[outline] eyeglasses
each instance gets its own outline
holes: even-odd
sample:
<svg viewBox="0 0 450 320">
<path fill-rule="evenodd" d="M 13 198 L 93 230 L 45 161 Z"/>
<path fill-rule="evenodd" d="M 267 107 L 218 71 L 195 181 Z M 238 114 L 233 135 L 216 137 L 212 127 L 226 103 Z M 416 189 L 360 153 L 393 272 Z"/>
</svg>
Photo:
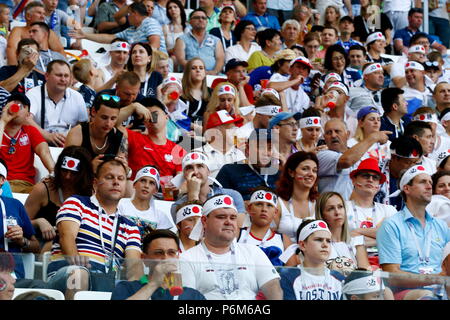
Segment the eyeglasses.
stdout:
<svg viewBox="0 0 450 320">
<path fill-rule="evenodd" d="M 334 57 L 333 56 L 332 61 L 341 61 L 345 60 L 345 57 L 341 56 L 336 56 L 338 57 Z"/>
<path fill-rule="evenodd" d="M 251 26 L 248 26 L 244 28 L 245 30 L 256 31 L 256 28 Z"/>
<path fill-rule="evenodd" d="M 280 123 L 277 125 L 281 126 L 286 125 L 293 127 L 291 128 L 298 128 L 299 126 L 300 125 L 296 122 L 289 122 L 287 123 Z"/>
<path fill-rule="evenodd" d="M 14 138 L 11 138 L 10 141 L 10 145 L 8 150 L 8 154 L 15 154 L 16 150 L 15 146 L 17 142 L 18 141 Z"/>
<path fill-rule="evenodd" d="M 191 20 L 199 19 L 202 20 L 207 20 L 207 17 L 203 16 L 193 16 L 195 17 L 191 17 Z"/>
<path fill-rule="evenodd" d="M 168 250 L 156 250 L 152 252 L 150 252 L 150 254 L 156 256 L 161 257 L 166 256 L 166 255 L 170 257 L 174 257 L 178 255 L 178 250 L 170 249 Z"/>
<path fill-rule="evenodd" d="M 380 181 L 381 177 L 379 175 L 375 174 L 365 173 L 361 173 L 360 176 L 367 180 L 369 180 L 371 178 L 375 181 Z"/>
<path fill-rule="evenodd" d="M 107 101 L 111 100 L 111 99 L 116 102 L 120 102 L 120 97 L 116 96 L 117 95 L 102 94 L 101 96 L 102 100 Z"/>
</svg>

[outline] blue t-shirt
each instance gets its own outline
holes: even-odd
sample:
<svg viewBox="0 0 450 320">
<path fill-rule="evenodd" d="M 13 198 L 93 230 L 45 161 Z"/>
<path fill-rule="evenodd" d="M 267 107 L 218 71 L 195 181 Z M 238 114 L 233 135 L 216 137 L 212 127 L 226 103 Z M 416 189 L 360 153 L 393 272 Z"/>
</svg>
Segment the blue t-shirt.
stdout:
<svg viewBox="0 0 450 320">
<path fill-rule="evenodd" d="M 351 46 L 355 45 L 359 45 L 364 46 L 361 42 L 351 39 L 348 41 L 342 41 L 341 39 L 339 40 L 335 43 L 340 45 L 345 49 L 346 53 L 348 53 Z"/>
<path fill-rule="evenodd" d="M 399 264 L 401 270 L 412 273 L 419 274 L 422 267 L 431 268 L 431 273 L 436 274 L 441 272 L 441 266 L 443 258 L 443 254 L 446 243 L 450 241 L 450 230 L 445 221 L 433 217 L 429 214 L 425 212 L 425 228 L 423 228 L 421 222 L 411 214 L 411 213 L 406 205 L 403 209 L 396 214 L 384 220 L 377 232 L 377 244 L 380 264 Z M 426 258 L 427 254 L 428 240 L 430 244 L 429 257 L 429 262 L 420 262 L 419 250 L 416 245 L 420 246 L 423 257 Z M 413 231 L 415 235 L 414 239 Z"/>
<path fill-rule="evenodd" d="M 257 187 L 265 185 L 270 188 L 275 189 L 275 184 L 279 177 L 279 170 L 276 174 L 270 175 L 260 175 L 253 171 L 248 164 L 225 164 L 221 169 L 218 174 L 216 178 L 223 187 L 235 190 L 239 192 L 242 196 L 244 200 L 249 200 L 253 189 Z"/>
<path fill-rule="evenodd" d="M 146 285 L 138 280 L 134 281 L 122 281 L 117 284 L 112 293 L 111 300 L 125 300 L 133 295 L 143 287 Z M 191 288 L 183 287 L 183 293 L 179 296 L 178 300 L 206 300 L 203 294 L 196 290 Z M 169 294 L 169 290 L 159 288 L 151 295 L 151 300 L 172 300 L 175 298 Z"/>
<path fill-rule="evenodd" d="M 410 41 L 413 36 L 417 33 L 423 33 L 423 32 L 419 30 L 415 32 L 414 32 L 407 27 L 404 28 L 396 31 L 394 35 L 394 41 L 400 38 L 403 42 L 403 46 L 408 47 L 410 46 Z M 426 34 L 431 46 L 436 40 L 437 42 L 436 38 L 433 37 L 427 34 Z"/>
<path fill-rule="evenodd" d="M 4 202 L 6 213 L 6 217 L 13 217 L 16 219 L 17 223 L 23 230 L 23 236 L 30 240 L 35 233 L 33 227 L 25 209 L 22 203 L 17 199 L 0 196 L 0 199 Z M 24 278 L 25 274 L 21 254 L 15 254 L 14 257 L 16 265 L 14 272 L 15 271 L 17 278 Z M 4 240 L 4 228 L 3 221 L 4 213 L 0 206 L 1 215 L 2 219 L 0 219 L 0 248 L 5 249 Z M 8 242 L 8 252 L 12 253 L 22 253 L 22 248 L 14 243 Z"/>
<path fill-rule="evenodd" d="M 260 16 L 258 15 L 254 12 L 250 12 L 241 20 L 247 20 L 253 22 L 257 30 L 265 28 L 270 28 L 275 29 L 279 31 L 281 28 L 278 20 L 275 16 L 265 13 L 264 15 Z"/>
</svg>

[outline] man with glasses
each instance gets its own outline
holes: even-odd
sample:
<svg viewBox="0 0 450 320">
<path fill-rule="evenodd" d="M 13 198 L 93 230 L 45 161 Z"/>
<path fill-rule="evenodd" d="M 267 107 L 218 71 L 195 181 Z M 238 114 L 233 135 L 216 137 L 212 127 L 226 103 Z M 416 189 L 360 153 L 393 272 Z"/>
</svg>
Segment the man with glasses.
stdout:
<svg viewBox="0 0 450 320">
<path fill-rule="evenodd" d="M 363 66 L 363 82 L 360 86 L 350 87 L 349 89 L 350 97 L 349 104 L 349 108 L 354 112 L 355 116 L 361 108 L 365 106 L 375 106 L 378 110 L 380 114 L 383 114 L 383 110 L 381 104 L 381 89 L 383 88 L 384 80 L 384 73 L 382 65 L 379 63 L 371 63 Z"/>
<path fill-rule="evenodd" d="M 37 154 L 49 172 L 53 172 L 54 164 L 48 145 L 38 130 L 34 126 L 26 125 L 29 115 L 30 101 L 24 94 L 14 93 L 8 98 L 7 103 L 3 110 L 0 120 L 0 131 L 2 138 L 2 147 L 0 150 L 0 158 L 4 160 L 9 169 L 7 178 L 11 186 L 12 192 L 29 193 L 35 182 L 35 169 L 33 165 L 35 154 Z"/>
<path fill-rule="evenodd" d="M 271 119 L 269 123 L 269 129 L 273 130 L 273 131 L 278 139 L 278 150 L 274 150 L 274 157 L 278 158 L 283 165 L 290 155 L 298 151 L 295 146 L 299 129 L 299 124 L 298 120 L 301 118 L 301 113 L 280 112 Z"/>
<path fill-rule="evenodd" d="M 190 15 L 189 22 L 192 27 L 192 29 L 177 39 L 174 50 L 178 63 L 184 68 L 188 61 L 195 57 L 201 57 L 205 64 L 207 74 L 212 75 L 216 75 L 221 72 L 224 64 L 225 55 L 224 54 L 224 49 L 220 39 L 213 35 L 207 33 L 207 14 L 203 9 L 199 8 L 194 10 Z"/>
<path fill-rule="evenodd" d="M 178 293 L 177 299 L 182 300 L 205 300 L 205 297 L 197 290 L 183 286 L 179 292 L 174 292 L 168 285 L 169 278 L 173 277 L 173 273 L 179 273 L 178 264 L 180 245 L 180 241 L 177 235 L 169 230 L 160 229 L 152 231 L 145 236 L 142 243 L 143 251 L 142 258 L 144 263 L 149 269 L 148 275 L 143 275 L 139 280 L 119 282 L 112 293 L 111 300 L 174 300 L 175 296 L 171 294 Z"/>
</svg>

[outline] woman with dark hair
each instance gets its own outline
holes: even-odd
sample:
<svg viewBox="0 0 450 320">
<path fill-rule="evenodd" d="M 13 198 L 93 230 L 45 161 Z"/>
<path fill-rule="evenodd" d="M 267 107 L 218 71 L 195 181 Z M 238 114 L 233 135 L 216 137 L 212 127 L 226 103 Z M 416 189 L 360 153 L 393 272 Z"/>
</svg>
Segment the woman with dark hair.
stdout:
<svg viewBox="0 0 450 320">
<path fill-rule="evenodd" d="M 280 199 L 278 209 L 280 213 L 275 219 L 278 232 L 289 236 L 292 241 L 296 243 L 296 232 L 303 219 L 314 216 L 314 211 L 315 201 L 318 195 L 317 188 L 318 159 L 314 153 L 300 151 L 293 154 L 286 161 L 276 185 L 276 191 Z"/>
<path fill-rule="evenodd" d="M 169 55 L 175 62 L 176 60 L 174 52 L 175 43 L 177 38 L 183 35 L 186 29 L 186 23 L 187 19 L 183 4 L 178 0 L 171 0 L 167 2 L 166 9 L 166 14 L 171 23 L 162 25 L 162 29 L 165 37 L 166 44 L 166 48 Z"/>
<path fill-rule="evenodd" d="M 55 165 L 54 172 L 54 177 L 50 177 L 36 184 L 30 193 L 25 203 L 25 208 L 37 233 L 36 237 L 40 240 L 43 247 L 41 252 L 49 251 L 51 247 L 51 241 L 56 235 L 55 229 L 56 223 L 56 213 L 66 199 L 73 195 L 81 195 L 88 196 L 92 195 L 94 174 L 92 168 L 90 155 L 85 148 L 77 146 L 70 146 L 63 149 Z"/>
<path fill-rule="evenodd" d="M 151 67 L 152 57 L 153 51 L 151 47 L 148 43 L 136 43 L 131 46 L 130 52 L 130 59 L 128 60 L 127 67 L 128 71 L 133 71 L 140 77 L 141 83 L 140 94 L 147 97 L 151 97 L 156 98 L 157 92 L 157 87 L 161 84 L 163 79 L 161 74 L 157 71 L 153 71 Z"/>
<path fill-rule="evenodd" d="M 444 220 L 450 227 L 450 171 L 443 170 L 441 169 L 432 175 L 432 190 L 433 194 L 430 202 L 426 208 L 427 212 L 434 217 Z M 447 161 L 448 156 L 443 160 Z"/>
<path fill-rule="evenodd" d="M 353 83 L 361 78 L 361 76 L 357 70 L 348 67 L 349 65 L 349 60 L 348 55 L 345 50 L 342 46 L 338 44 L 334 44 L 329 47 L 326 51 L 324 63 L 324 67 L 328 73 L 332 72 L 336 73 L 340 75 L 344 83 L 349 87 L 354 86 Z"/>
<path fill-rule="evenodd" d="M 318 151 L 326 149 L 326 145 L 318 145 L 319 138 L 322 134 L 321 115 L 319 110 L 313 107 L 310 107 L 303 112 L 300 121 L 301 138 L 296 142 L 296 146 L 297 150 L 301 151 L 317 153 Z"/>
<path fill-rule="evenodd" d="M 256 32 L 256 28 L 253 22 L 246 20 L 241 20 L 236 26 L 233 33 L 236 40 L 238 43 L 229 47 L 225 50 L 225 63 L 234 58 L 239 61 L 247 61 L 252 54 L 257 51 L 261 50 L 261 47 L 255 42 Z"/>
<path fill-rule="evenodd" d="M 249 65 L 247 69 L 249 73 L 260 66 L 270 66 L 273 64 L 275 57 L 277 53 L 281 48 L 282 44 L 281 39 L 280 32 L 274 29 L 264 29 L 266 30 L 259 31 L 256 36 L 258 44 L 261 46 L 261 51 L 256 51 L 249 57 L 248 62 Z"/>
</svg>

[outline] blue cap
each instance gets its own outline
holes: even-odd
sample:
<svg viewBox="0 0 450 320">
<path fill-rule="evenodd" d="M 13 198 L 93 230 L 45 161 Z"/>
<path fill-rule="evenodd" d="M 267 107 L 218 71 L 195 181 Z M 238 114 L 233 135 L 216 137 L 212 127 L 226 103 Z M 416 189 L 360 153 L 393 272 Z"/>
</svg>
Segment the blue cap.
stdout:
<svg viewBox="0 0 450 320">
<path fill-rule="evenodd" d="M 359 120 L 366 116 L 367 114 L 372 113 L 376 113 L 380 115 L 380 113 L 378 109 L 376 107 L 372 106 L 367 106 L 360 109 L 357 114 L 357 119 Z"/>
<path fill-rule="evenodd" d="M 269 125 L 268 129 L 271 129 L 280 122 L 287 119 L 292 118 L 296 119 L 294 120 L 298 120 L 301 118 L 301 114 L 300 112 L 294 113 L 285 112 L 281 112 L 274 116 L 273 116 L 269 123 Z"/>
</svg>

